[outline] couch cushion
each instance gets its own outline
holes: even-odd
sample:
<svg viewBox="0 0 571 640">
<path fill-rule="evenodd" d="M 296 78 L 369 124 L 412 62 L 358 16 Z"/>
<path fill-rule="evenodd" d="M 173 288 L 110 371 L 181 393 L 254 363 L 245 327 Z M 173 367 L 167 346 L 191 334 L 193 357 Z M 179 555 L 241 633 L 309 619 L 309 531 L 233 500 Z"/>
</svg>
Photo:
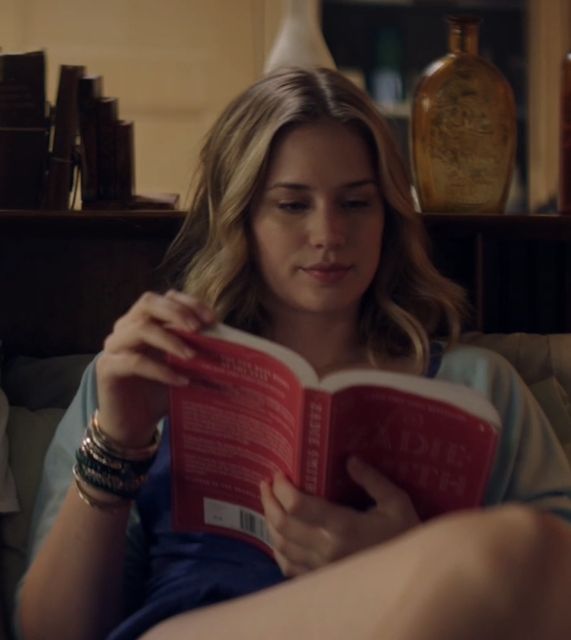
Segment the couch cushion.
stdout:
<svg viewBox="0 0 571 640">
<path fill-rule="evenodd" d="M 23 356 L 15 357 L 7 361 L 3 367 L 2 374 L 2 384 L 11 405 L 26 407 L 32 410 L 55 407 L 64 409 L 68 407 L 79 385 L 83 372 L 94 356 L 90 354 L 75 354 L 63 356 L 46 358 L 38 358 Z"/>
<path fill-rule="evenodd" d="M 500 353 L 514 366 L 520 375 L 528 385 L 553 377 L 557 379 L 570 398 L 571 396 L 571 334 L 530 334 L 526 333 L 496 334 L 485 334 L 475 332 L 462 335 L 462 342 L 484 347 Z"/>
<path fill-rule="evenodd" d="M 494 334 L 470 333 L 462 336 L 462 342 L 484 347 L 497 352 L 504 356 L 514 367 L 527 384 L 552 425 L 564 449 L 571 464 L 571 334 L 529 334 L 528 333 Z"/>
<path fill-rule="evenodd" d="M 4 392 L 0 388 L 0 513 L 5 513 L 17 511 L 19 507 L 13 475 L 9 463 L 9 440 L 7 430 L 9 407 L 7 398 Z"/>
<path fill-rule="evenodd" d="M 7 430 L 10 443 L 9 462 L 14 474 L 21 511 L 0 517 L 0 534 L 2 573 L 1 577 L 2 593 L 5 611 L 11 611 L 14 593 L 17 583 L 24 571 L 26 563 L 27 536 L 34 503 L 42 471 L 43 459 L 56 427 L 64 413 L 64 409 L 52 408 L 34 411 L 21 407 L 10 407 Z"/>
</svg>

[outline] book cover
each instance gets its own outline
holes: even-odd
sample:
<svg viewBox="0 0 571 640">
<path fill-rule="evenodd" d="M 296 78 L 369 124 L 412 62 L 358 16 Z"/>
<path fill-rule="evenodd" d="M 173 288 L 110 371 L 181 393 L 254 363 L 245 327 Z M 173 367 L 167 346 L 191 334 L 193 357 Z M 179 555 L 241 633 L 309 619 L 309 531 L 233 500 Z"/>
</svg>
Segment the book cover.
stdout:
<svg viewBox="0 0 571 640">
<path fill-rule="evenodd" d="M 116 182 L 115 186 L 116 190 L 115 196 L 123 206 L 128 206 L 134 195 L 135 172 L 134 125 L 132 121 L 119 120 L 116 124 L 115 136 L 116 146 Z"/>
<path fill-rule="evenodd" d="M 45 55 L 43 51 L 35 51 L 24 53 L 0 53 L 0 126 L 21 128 L 28 127 L 46 127 L 45 64 Z"/>
<path fill-rule="evenodd" d="M 118 102 L 117 98 L 102 97 L 95 100 L 95 104 L 97 127 L 97 141 L 98 195 L 97 200 L 116 200 L 116 126 L 118 119 Z"/>
<path fill-rule="evenodd" d="M 0 208 L 11 209 L 37 208 L 41 205 L 48 159 L 50 129 L 47 104 L 45 94 L 45 53 L 40 51 L 25 53 L 0 53 Z"/>
<path fill-rule="evenodd" d="M 73 166 L 73 155 L 79 130 L 78 101 L 78 90 L 80 78 L 84 75 L 86 69 L 82 66 L 70 65 L 61 65 L 55 111 L 53 141 L 49 163 L 44 208 L 51 210 L 67 210 L 69 206 L 69 198 L 72 188 Z"/>
<path fill-rule="evenodd" d="M 267 550 L 268 541 L 259 496 L 259 483 L 279 470 L 304 492 L 363 509 L 369 500 L 364 491 L 350 480 L 345 467 L 348 456 L 356 454 L 371 464 L 408 493 L 422 520 L 450 511 L 480 506 L 496 451 L 500 420 L 496 410 L 482 394 L 462 386 L 417 376 L 372 370 L 348 370 L 319 378 L 306 361 L 287 348 L 223 325 L 218 325 L 207 332 L 185 336 L 197 356 L 187 360 L 170 358 L 191 381 L 185 388 L 171 388 L 170 399 L 173 518 L 174 530 L 210 531 L 245 539 Z"/>
<path fill-rule="evenodd" d="M 78 102 L 80 137 L 80 161 L 81 173 L 82 201 L 87 202 L 96 201 L 98 192 L 97 167 L 97 119 L 95 101 L 103 96 L 103 81 L 102 76 L 85 76 L 80 78 L 78 90 Z"/>
</svg>

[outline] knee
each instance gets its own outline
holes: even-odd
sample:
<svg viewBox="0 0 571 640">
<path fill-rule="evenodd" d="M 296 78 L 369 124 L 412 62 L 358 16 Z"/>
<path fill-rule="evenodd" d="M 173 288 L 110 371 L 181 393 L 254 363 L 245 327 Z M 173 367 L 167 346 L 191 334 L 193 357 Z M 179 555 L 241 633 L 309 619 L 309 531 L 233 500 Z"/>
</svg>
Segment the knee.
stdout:
<svg viewBox="0 0 571 640">
<path fill-rule="evenodd" d="M 461 566 L 466 578 L 480 593 L 483 597 L 508 606 L 521 606 L 537 597 L 537 588 L 546 589 L 559 588 L 561 580 L 569 580 L 571 565 L 571 527 L 554 517 L 534 509 L 518 506 L 509 506 L 488 512 L 481 526 L 475 527 L 463 545 L 464 553 Z"/>
</svg>

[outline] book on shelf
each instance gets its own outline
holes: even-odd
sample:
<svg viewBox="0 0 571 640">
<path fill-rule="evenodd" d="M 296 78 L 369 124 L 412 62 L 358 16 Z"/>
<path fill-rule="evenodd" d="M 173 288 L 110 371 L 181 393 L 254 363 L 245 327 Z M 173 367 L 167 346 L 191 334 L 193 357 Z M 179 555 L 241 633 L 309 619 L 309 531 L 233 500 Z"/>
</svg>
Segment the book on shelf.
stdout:
<svg viewBox="0 0 571 640">
<path fill-rule="evenodd" d="M 5 127 L 14 127 L 18 128 L 33 127 L 44 127 L 46 123 L 45 70 L 46 64 L 44 51 L 34 51 L 23 53 L 0 53 L 0 126 Z"/>
<path fill-rule="evenodd" d="M 48 169 L 46 191 L 44 201 L 44 208 L 52 210 L 69 210 L 69 201 L 73 180 L 74 155 L 79 128 L 78 99 L 78 93 L 80 80 L 85 73 L 85 67 L 76 65 L 61 65 L 55 109 L 53 140 Z"/>
<path fill-rule="evenodd" d="M 95 104 L 97 127 L 97 142 L 98 194 L 97 200 L 116 200 L 116 126 L 118 119 L 118 98 L 102 97 L 95 100 Z"/>
<path fill-rule="evenodd" d="M 134 160 L 135 156 L 134 141 L 134 125 L 133 121 L 118 120 L 115 126 L 116 158 L 116 167 L 115 196 L 120 202 L 128 204 L 133 199 L 135 183 L 135 173 Z"/>
<path fill-rule="evenodd" d="M 207 531 L 245 539 L 268 551 L 268 540 L 259 493 L 259 483 L 281 470 L 301 491 L 360 509 L 370 506 L 370 498 L 350 478 L 346 470 L 347 457 L 355 455 L 368 462 L 407 492 L 422 520 L 450 511 L 481 506 L 497 446 L 500 421 L 497 411 L 484 395 L 463 386 L 420 376 L 369 369 L 341 371 L 319 378 L 307 361 L 287 348 L 221 324 L 201 333 L 182 334 L 196 355 L 189 359 L 168 357 L 189 379 L 189 385 L 170 389 L 170 427 L 172 478 L 173 528 L 178 531 Z"/>
<path fill-rule="evenodd" d="M 50 126 L 49 121 L 49 110 L 45 92 L 45 55 L 43 50 L 23 53 L 0 53 L 0 208 L 11 209 L 35 209 L 41 205 L 48 159 Z"/>
<path fill-rule="evenodd" d="M 85 76 L 80 79 L 78 90 L 78 102 L 80 137 L 80 161 L 82 200 L 89 202 L 97 199 L 98 189 L 98 180 L 97 157 L 98 149 L 97 140 L 98 136 L 97 129 L 96 100 L 103 97 L 103 78 L 99 76 Z"/>
</svg>

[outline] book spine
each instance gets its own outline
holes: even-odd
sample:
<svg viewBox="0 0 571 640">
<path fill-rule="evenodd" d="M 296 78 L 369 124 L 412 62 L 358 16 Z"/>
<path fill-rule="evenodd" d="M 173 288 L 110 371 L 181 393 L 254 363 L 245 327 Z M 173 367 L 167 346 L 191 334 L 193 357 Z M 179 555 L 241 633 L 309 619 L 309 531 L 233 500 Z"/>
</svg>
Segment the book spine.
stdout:
<svg viewBox="0 0 571 640">
<path fill-rule="evenodd" d="M 79 81 L 85 72 L 85 68 L 81 66 L 63 65 L 60 68 L 60 74 L 56 104 L 53 143 L 49 164 L 46 195 L 43 207 L 52 210 L 64 210 L 69 208 L 69 196 L 72 185 L 72 157 L 78 131 L 78 91 Z"/>
<path fill-rule="evenodd" d="M 134 191 L 134 123 L 120 120 L 116 123 L 116 195 L 118 200 L 126 205 L 131 201 Z"/>
<path fill-rule="evenodd" d="M 16 129 L 0 128 L 0 208 L 7 209 L 35 209 L 40 207 L 42 203 L 45 173 L 48 160 L 48 152 L 49 132 L 47 128 L 32 129 L 24 131 Z"/>
<path fill-rule="evenodd" d="M 327 464 L 327 447 L 331 398 L 327 393 L 311 389 L 306 389 L 304 398 L 302 439 L 300 461 L 300 490 L 312 495 L 323 496 L 325 489 L 325 475 Z"/>
<path fill-rule="evenodd" d="M 39 208 L 42 203 L 45 176 L 48 160 L 50 124 L 46 114 L 45 89 L 45 55 L 42 51 L 22 54 L 0 54 L 0 208 L 10 209 Z"/>
<path fill-rule="evenodd" d="M 80 79 L 79 86 L 78 106 L 79 111 L 80 146 L 82 202 L 91 202 L 96 200 L 98 191 L 97 146 L 97 125 L 95 100 L 103 96 L 103 82 L 101 76 L 87 76 Z"/>
<path fill-rule="evenodd" d="M 45 126 L 45 55 L 43 51 L 21 54 L 0 54 L 0 126 L 17 128 L 40 127 Z"/>
<path fill-rule="evenodd" d="M 118 118 L 118 100 L 114 98 L 100 98 L 96 100 L 98 153 L 97 154 L 98 178 L 98 200 L 116 200 L 116 125 Z"/>
</svg>

